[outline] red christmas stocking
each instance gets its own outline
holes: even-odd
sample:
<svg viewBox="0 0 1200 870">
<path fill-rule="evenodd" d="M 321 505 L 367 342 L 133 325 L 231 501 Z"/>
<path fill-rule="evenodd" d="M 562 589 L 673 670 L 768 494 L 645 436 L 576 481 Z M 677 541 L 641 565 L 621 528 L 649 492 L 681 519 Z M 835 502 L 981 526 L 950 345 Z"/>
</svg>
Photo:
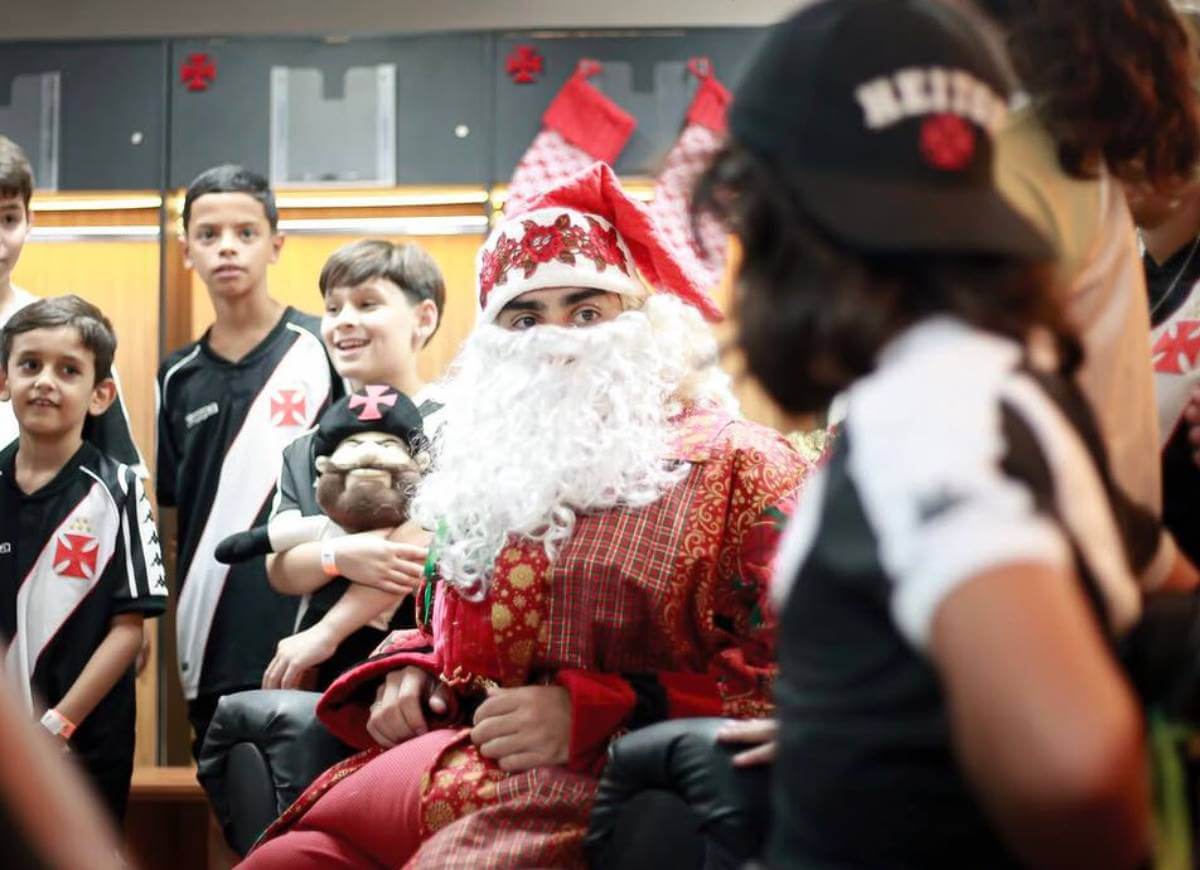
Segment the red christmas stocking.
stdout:
<svg viewBox="0 0 1200 870">
<path fill-rule="evenodd" d="M 700 79 L 700 85 L 689 107 L 682 132 L 666 158 L 657 180 L 651 212 L 672 247 L 709 290 L 722 278 L 727 241 L 726 234 L 715 220 L 706 216 L 698 223 L 697 236 L 693 235 L 690 211 L 691 192 L 694 184 L 724 140 L 727 129 L 726 113 L 731 97 L 729 91 L 714 77 L 708 58 L 695 58 L 688 63 L 688 70 Z"/>
<path fill-rule="evenodd" d="M 602 70 L 598 61 L 585 59 L 580 61 L 576 71 L 553 100 L 543 116 L 543 127 L 517 165 L 511 181 L 504 211 L 507 215 L 519 212 L 525 203 L 548 188 L 598 161 L 613 164 L 636 126 L 636 120 L 586 80 Z"/>
</svg>

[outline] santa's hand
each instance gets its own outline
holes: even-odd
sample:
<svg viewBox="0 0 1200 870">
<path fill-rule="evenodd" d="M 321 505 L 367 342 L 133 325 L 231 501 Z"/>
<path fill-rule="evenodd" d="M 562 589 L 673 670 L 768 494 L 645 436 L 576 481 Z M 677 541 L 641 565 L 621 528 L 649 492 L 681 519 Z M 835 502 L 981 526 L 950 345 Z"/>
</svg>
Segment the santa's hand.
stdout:
<svg viewBox="0 0 1200 870">
<path fill-rule="evenodd" d="M 495 759 L 503 770 L 513 772 L 523 771 L 542 766 L 565 764 L 569 758 L 572 711 L 570 696 L 565 688 L 558 686 L 527 686 L 510 689 L 490 689 L 487 698 L 476 711 L 470 738 L 482 755 Z"/>
<path fill-rule="evenodd" d="M 332 544 L 338 573 L 354 582 L 373 587 L 393 595 L 413 593 L 421 584 L 428 551 L 427 547 L 388 540 L 385 536 L 393 530 L 388 529 L 377 532 L 359 533 L 336 539 Z"/>
<path fill-rule="evenodd" d="M 1196 466 L 1200 468 L 1200 387 L 1195 387 L 1192 391 L 1184 411 L 1184 418 L 1188 426 L 1188 439 L 1192 452 L 1192 459 Z"/>
<path fill-rule="evenodd" d="M 723 743 L 744 744 L 752 747 L 740 752 L 733 757 L 734 766 L 746 767 L 769 763 L 774 761 L 777 749 L 778 721 L 772 717 L 746 720 L 731 720 L 723 725 L 717 733 L 717 740 Z"/>
<path fill-rule="evenodd" d="M 332 657 L 337 648 L 337 641 L 322 622 L 278 642 L 275 655 L 265 671 L 262 685 L 264 689 L 287 689 L 298 688 L 306 672 Z"/>
<path fill-rule="evenodd" d="M 449 711 L 449 688 L 422 669 L 412 665 L 390 673 L 377 691 L 375 702 L 371 705 L 366 731 L 378 745 L 389 748 L 412 737 L 427 734 L 429 727 L 426 718 L 426 712 L 435 716 L 445 716 Z"/>
</svg>

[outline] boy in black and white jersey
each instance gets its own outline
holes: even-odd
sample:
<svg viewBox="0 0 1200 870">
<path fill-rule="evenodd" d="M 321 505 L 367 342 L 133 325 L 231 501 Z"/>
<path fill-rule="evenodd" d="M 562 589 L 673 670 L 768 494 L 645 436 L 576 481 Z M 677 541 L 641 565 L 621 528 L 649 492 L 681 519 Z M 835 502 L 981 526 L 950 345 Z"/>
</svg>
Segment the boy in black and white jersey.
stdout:
<svg viewBox="0 0 1200 870">
<path fill-rule="evenodd" d="M 318 319 L 280 304 L 268 295 L 267 267 L 276 261 L 283 244 L 275 201 L 265 179 L 238 166 L 220 166 L 202 173 L 188 188 L 183 210 L 185 260 L 207 286 L 217 317 L 201 339 L 177 350 L 164 361 L 158 373 L 158 442 L 157 491 L 160 506 L 176 507 L 178 555 L 176 570 L 179 592 L 176 629 L 180 675 L 198 750 L 220 695 L 258 687 L 278 640 L 292 633 L 298 600 L 274 592 L 268 585 L 263 560 L 257 559 L 231 567 L 216 562 L 214 548 L 226 536 L 264 523 L 269 513 L 282 449 L 311 425 L 343 389 L 320 341 Z"/>
<path fill-rule="evenodd" d="M 0 631 L 8 645 L 4 658 L 5 671 L 18 687 L 32 713 L 42 713 L 42 724 L 73 749 L 118 820 L 123 816 L 133 765 L 135 714 L 134 661 L 141 645 L 143 618 L 163 612 L 167 592 L 159 544 L 150 506 L 135 470 L 107 456 L 81 437 L 86 416 L 102 414 L 116 397 L 110 373 L 116 339 L 100 310 L 76 296 L 39 300 L 16 313 L 0 333 L 0 363 L 4 371 L 2 398 L 11 401 L 21 431 L 17 442 L 0 451 Z"/>
<path fill-rule="evenodd" d="M 419 246 L 371 239 L 350 243 L 333 253 L 323 268 L 318 282 L 326 308 L 321 324 L 322 337 L 338 371 L 356 390 L 367 384 L 389 384 L 412 398 L 423 418 L 427 436 L 435 436 L 441 404 L 420 378 L 416 357 L 438 328 L 445 298 L 444 278 L 434 259 Z M 282 639 L 262 681 L 264 688 L 294 688 L 305 671 L 320 663 L 316 685 L 322 689 L 347 667 L 364 659 L 385 636 L 389 621 L 393 627 L 412 627 L 412 603 L 406 602 L 397 610 L 385 597 L 405 595 L 406 581 L 420 578 L 425 558 L 425 547 L 387 539 L 385 530 L 345 536 L 324 545 L 332 565 L 322 566 L 322 543 L 308 543 L 266 558 L 272 586 L 282 592 L 305 596 L 294 636 Z M 322 513 L 315 496 L 314 432 L 300 437 L 285 450 L 272 520 L 291 511 L 308 517 Z M 362 609 L 342 600 L 352 583 L 379 589 L 379 593 L 355 593 L 379 599 L 380 609 L 395 611 L 365 625 Z"/>
</svg>

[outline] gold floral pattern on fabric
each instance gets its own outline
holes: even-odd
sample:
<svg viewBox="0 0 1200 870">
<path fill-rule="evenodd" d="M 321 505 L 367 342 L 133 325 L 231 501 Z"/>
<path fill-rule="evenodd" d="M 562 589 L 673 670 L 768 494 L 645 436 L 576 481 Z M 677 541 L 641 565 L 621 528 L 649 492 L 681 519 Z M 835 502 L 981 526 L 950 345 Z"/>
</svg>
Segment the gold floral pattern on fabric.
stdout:
<svg viewBox="0 0 1200 870">
<path fill-rule="evenodd" d="M 773 663 L 775 623 L 768 606 L 771 565 L 775 549 L 802 483 L 812 469 L 784 439 L 755 439 L 754 444 L 740 444 L 736 432 L 732 441 L 735 459 L 730 479 L 725 486 L 727 501 L 724 505 L 708 504 L 697 512 L 701 520 L 719 512 L 724 515 L 724 528 L 720 537 L 715 569 L 700 580 L 689 603 L 693 620 L 704 623 L 714 641 L 727 648 L 716 654 L 722 667 L 716 668 L 724 715 L 738 717 L 769 715 L 772 709 L 770 697 L 775 668 Z M 709 488 L 701 487 L 701 500 L 711 501 Z M 699 523 L 701 536 L 710 530 Z"/>
<path fill-rule="evenodd" d="M 422 779 L 421 816 L 421 840 L 427 840 L 441 829 L 497 800 L 497 784 L 508 776 L 492 762 L 483 758 L 469 740 L 469 730 L 464 729 L 457 739 L 446 746 Z"/>
<path fill-rule="evenodd" d="M 502 553 L 497 563 L 489 596 L 491 623 L 496 648 L 500 651 L 501 685 L 512 686 L 528 684 L 537 647 L 538 632 L 543 622 L 549 584 L 550 564 L 541 543 L 528 541 L 513 541 Z"/>
<path fill-rule="evenodd" d="M 520 867 L 548 867 L 584 870 L 586 866 L 582 845 L 594 796 L 595 782 L 592 778 L 567 772 L 560 768 L 538 768 L 527 772 L 508 776 L 499 782 L 486 782 L 480 790 L 490 787 L 496 792 L 472 812 L 466 813 L 438 830 L 405 866 L 406 870 L 441 870 L 448 868 L 469 868 L 473 870 L 507 870 Z"/>
<path fill-rule="evenodd" d="M 489 685 L 518 686 L 528 682 L 544 621 L 550 562 L 540 543 L 515 540 L 498 556 L 488 597 L 483 602 L 468 601 L 449 588 L 440 588 L 435 632 L 442 651 L 443 671 L 440 678 L 466 696 L 478 692 Z"/>
</svg>

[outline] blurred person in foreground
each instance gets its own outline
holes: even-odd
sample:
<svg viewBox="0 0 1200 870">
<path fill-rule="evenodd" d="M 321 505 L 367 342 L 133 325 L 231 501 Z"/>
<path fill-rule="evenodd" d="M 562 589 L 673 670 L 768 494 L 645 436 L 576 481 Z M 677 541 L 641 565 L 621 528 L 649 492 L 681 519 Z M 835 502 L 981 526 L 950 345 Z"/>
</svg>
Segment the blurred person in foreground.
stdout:
<svg viewBox="0 0 1200 870">
<path fill-rule="evenodd" d="M 787 411 L 817 411 L 844 393 L 846 417 L 827 464 L 810 482 L 781 543 L 772 590 L 779 609 L 778 743 L 767 863 L 772 867 L 1136 867 L 1150 855 L 1150 805 L 1141 713 L 1112 647 L 1140 616 L 1141 595 L 1135 578 L 1155 555 L 1154 522 L 1109 484 L 1099 430 L 1070 378 L 1081 351 L 1047 276 L 1055 249 L 1001 195 L 993 180 L 994 137 L 1007 115 L 1005 77 L 969 20 L 933 0 L 828 0 L 811 5 L 775 29 L 744 79 L 731 110 L 732 141 L 701 182 L 696 204 L 723 217 L 744 250 L 738 269 L 739 337 L 751 370 Z"/>
</svg>

